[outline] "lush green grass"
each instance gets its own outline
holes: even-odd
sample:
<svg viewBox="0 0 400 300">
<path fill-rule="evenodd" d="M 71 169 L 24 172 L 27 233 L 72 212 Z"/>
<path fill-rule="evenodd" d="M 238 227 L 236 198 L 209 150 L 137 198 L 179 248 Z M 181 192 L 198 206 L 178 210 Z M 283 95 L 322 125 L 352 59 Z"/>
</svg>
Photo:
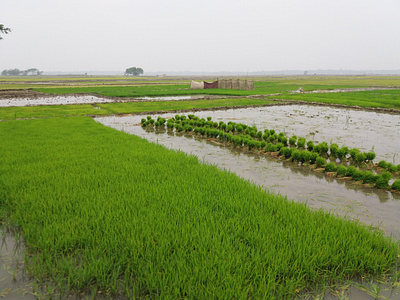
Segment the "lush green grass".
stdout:
<svg viewBox="0 0 400 300">
<path fill-rule="evenodd" d="M 12 120 L 26 118 L 60 117 L 67 116 L 103 115 L 111 114 L 130 113 L 157 111 L 167 111 L 191 109 L 203 109 L 216 107 L 254 105 L 264 105 L 272 102 L 271 100 L 259 99 L 236 98 L 232 99 L 197 100 L 191 101 L 170 101 L 148 102 L 133 102 L 119 103 L 97 104 L 96 106 L 102 109 L 96 109 L 91 105 L 86 104 L 78 105 L 67 105 L 16 107 L 6 107 L 0 108 L 0 120 Z"/>
<path fill-rule="evenodd" d="M 208 165 L 202 165 L 197 158 L 169 150 L 136 137 L 108 128 L 82 117 L 1 122 L 0 167 L 0 211 L 3 222 L 19 228 L 28 248 L 27 268 L 39 281 L 53 279 L 62 294 L 75 290 L 99 289 L 132 297 L 164 299 L 242 299 L 247 298 L 264 299 L 290 297 L 318 285 L 355 276 L 380 275 L 390 272 L 399 260 L 399 245 L 392 242 L 380 232 L 372 231 L 361 225 L 337 218 L 323 211 L 311 211 L 306 205 L 293 203 L 280 196 L 272 195 L 230 173 Z"/>
<path fill-rule="evenodd" d="M 322 93 L 300 94 L 296 94 L 277 96 L 269 97 L 276 99 L 282 99 L 299 100 L 304 101 L 325 103 L 332 104 L 339 104 L 352 106 L 369 107 L 391 108 L 400 109 L 400 90 L 371 91 L 347 92 L 333 93 Z"/>
</svg>

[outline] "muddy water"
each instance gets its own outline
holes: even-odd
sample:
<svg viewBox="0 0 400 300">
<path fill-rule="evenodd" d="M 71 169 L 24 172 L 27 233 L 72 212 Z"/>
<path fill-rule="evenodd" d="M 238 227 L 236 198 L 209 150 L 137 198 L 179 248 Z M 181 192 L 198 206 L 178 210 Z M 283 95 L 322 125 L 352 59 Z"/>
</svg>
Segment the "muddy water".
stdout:
<svg viewBox="0 0 400 300">
<path fill-rule="evenodd" d="M 0 107 L 16 107 L 27 106 L 48 105 L 56 105 L 79 104 L 84 104 L 103 103 L 114 102 L 114 100 L 105 98 L 98 97 L 90 95 L 76 95 L 72 96 L 54 96 L 34 98 L 29 97 L 27 98 L 10 98 L 0 99 Z"/>
<path fill-rule="evenodd" d="M 24 265 L 23 261 L 24 255 L 24 249 L 21 242 L 17 242 L 12 234 L 4 233 L 3 229 L 0 228 L 0 298 L 13 299 L 37 299 L 33 294 L 32 285 L 32 280 L 25 274 L 23 269 Z"/>
<path fill-rule="evenodd" d="M 272 192 L 282 194 L 293 200 L 306 203 L 311 207 L 316 209 L 323 208 L 350 219 L 357 219 L 362 222 L 379 228 L 396 239 L 400 239 L 400 195 L 377 189 L 358 186 L 348 181 L 335 179 L 293 163 L 254 153 L 246 152 L 209 141 L 203 138 L 167 131 L 157 132 L 153 130 L 145 130 L 137 125 L 143 116 L 125 116 L 123 117 L 100 117 L 95 119 L 100 123 L 142 137 L 171 149 L 179 150 L 198 156 L 200 160 L 229 170 L 244 178 L 262 186 Z M 218 111 L 196 112 L 197 116 L 204 117 L 211 116 L 214 121 L 233 121 L 256 126 L 260 129 L 268 128 L 291 135 L 303 136 L 316 142 L 327 141 L 359 148 L 365 151 L 373 149 L 377 154 L 376 161 L 382 159 L 399 164 L 398 152 L 400 139 L 400 116 L 387 114 L 321 107 L 293 105 L 295 106 L 284 106 Z M 167 119 L 175 114 L 164 114 Z"/>
</svg>

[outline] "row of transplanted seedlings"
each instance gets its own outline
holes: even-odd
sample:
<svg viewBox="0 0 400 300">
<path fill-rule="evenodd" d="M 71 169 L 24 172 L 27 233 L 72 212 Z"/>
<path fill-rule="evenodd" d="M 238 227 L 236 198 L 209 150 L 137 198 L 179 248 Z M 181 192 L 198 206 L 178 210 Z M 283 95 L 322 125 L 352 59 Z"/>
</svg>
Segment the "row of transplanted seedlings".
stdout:
<svg viewBox="0 0 400 300">
<path fill-rule="evenodd" d="M 392 177 L 392 172 L 397 176 L 400 172 L 400 165 L 396 166 L 392 164 L 382 161 L 374 166 L 373 160 L 376 156 L 374 152 L 362 152 L 357 148 L 350 149 L 345 146 L 340 147 L 334 143 L 328 145 L 327 141 L 315 145 L 311 140 L 307 142 L 305 138 L 294 136 L 287 138 L 284 133 L 278 133 L 273 129 L 269 130 L 259 131 L 256 126 L 250 126 L 240 123 L 231 122 L 225 123 L 223 121 L 217 122 L 213 122 L 211 117 L 204 118 L 200 118 L 192 114 L 186 115 L 177 115 L 173 118 L 167 120 L 163 118 L 159 117 L 155 120 L 148 116 L 147 119 L 143 118 L 141 122 L 143 128 L 150 126 L 158 128 L 165 128 L 165 124 L 169 130 L 175 130 L 178 132 L 194 132 L 195 134 L 223 141 L 237 147 L 246 147 L 250 150 L 263 151 L 267 153 L 272 153 L 283 159 L 287 159 L 305 165 L 310 165 L 323 172 L 327 172 L 339 178 L 343 177 L 372 186 L 400 191 L 400 180 L 395 180 L 390 187 L 389 182 Z M 359 167 L 379 170 L 380 174 L 377 174 L 369 170 L 362 171 Z M 336 165 L 336 161 L 340 162 Z"/>
</svg>

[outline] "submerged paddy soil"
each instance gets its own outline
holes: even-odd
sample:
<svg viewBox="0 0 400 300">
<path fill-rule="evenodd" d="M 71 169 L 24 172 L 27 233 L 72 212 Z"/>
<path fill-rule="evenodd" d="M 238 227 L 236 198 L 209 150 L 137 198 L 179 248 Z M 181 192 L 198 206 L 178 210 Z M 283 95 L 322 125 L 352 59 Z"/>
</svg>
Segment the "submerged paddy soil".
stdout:
<svg viewBox="0 0 400 300">
<path fill-rule="evenodd" d="M 307 168 L 288 161 L 283 161 L 253 152 L 245 152 L 220 143 L 211 142 L 204 138 L 194 137 L 194 135 L 166 131 L 161 132 L 151 129 L 145 130 L 138 125 L 142 116 L 126 116 L 124 117 L 103 117 L 95 119 L 108 126 L 143 137 L 172 149 L 178 149 L 197 156 L 203 161 L 229 170 L 269 190 L 300 202 L 306 202 L 310 207 L 327 209 L 350 219 L 358 219 L 363 222 L 378 227 L 388 234 L 400 240 L 400 194 L 358 185 L 345 180 L 335 179 Z M 377 156 L 375 162 L 383 159 L 396 164 L 400 163 L 399 153 L 400 145 L 400 115 L 346 109 L 301 105 L 288 105 L 257 108 L 223 110 L 196 112 L 196 116 L 203 117 L 211 116 L 214 122 L 231 121 L 257 126 L 258 130 L 274 129 L 278 132 L 285 132 L 287 136 L 295 135 L 304 137 L 317 143 L 324 141 L 350 147 L 357 147 L 364 151 L 374 150 Z M 172 117 L 176 114 L 164 114 L 165 118 Z"/>
</svg>

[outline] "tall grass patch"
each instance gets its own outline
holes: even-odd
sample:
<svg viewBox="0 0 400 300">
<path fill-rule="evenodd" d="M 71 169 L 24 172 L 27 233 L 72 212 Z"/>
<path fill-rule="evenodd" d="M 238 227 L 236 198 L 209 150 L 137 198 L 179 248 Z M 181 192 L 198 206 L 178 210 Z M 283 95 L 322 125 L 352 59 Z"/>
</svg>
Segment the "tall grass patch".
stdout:
<svg viewBox="0 0 400 300">
<path fill-rule="evenodd" d="M 0 128 L 2 139 L 0 146 L 0 211 L 2 220 L 19 231 L 27 245 L 26 267 L 39 280 L 53 280 L 61 293 L 97 289 L 113 295 L 119 294 L 129 297 L 169 299 L 256 298 L 277 298 L 290 297 L 328 282 L 369 275 L 380 276 L 390 273 L 398 261 L 399 245 L 380 233 L 355 222 L 346 221 L 323 211 L 311 211 L 306 205 L 294 203 L 280 196 L 269 194 L 259 187 L 215 166 L 201 164 L 196 157 L 173 151 L 131 135 L 102 126 L 89 118 L 67 118 L 2 122 Z"/>
</svg>

